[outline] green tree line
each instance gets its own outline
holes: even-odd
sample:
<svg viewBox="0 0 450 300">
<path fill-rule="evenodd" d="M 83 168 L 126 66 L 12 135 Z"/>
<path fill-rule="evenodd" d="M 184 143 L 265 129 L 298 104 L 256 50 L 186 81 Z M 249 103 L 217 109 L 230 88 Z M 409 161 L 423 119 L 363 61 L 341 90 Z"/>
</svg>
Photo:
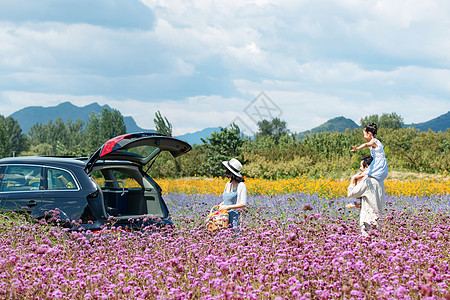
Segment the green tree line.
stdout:
<svg viewBox="0 0 450 300">
<path fill-rule="evenodd" d="M 248 177 L 277 178 L 292 178 L 303 174 L 310 177 L 338 177 L 344 174 L 352 173 L 359 168 L 359 158 L 363 155 L 371 153 L 367 148 L 357 152 L 351 152 L 351 146 L 357 146 L 366 142 L 363 137 L 362 128 L 340 132 L 325 132 L 310 134 L 302 139 L 298 139 L 296 134 L 290 133 L 285 122 L 276 118 L 272 120 L 264 120 L 258 123 L 259 129 L 254 138 L 244 137 L 237 126 L 233 124 L 225 128 L 221 128 L 219 132 L 213 132 L 209 138 L 204 139 L 202 145 L 194 145 L 193 150 L 187 154 L 178 158 L 178 167 L 174 168 L 173 158 L 168 155 L 156 161 L 150 173 L 155 177 L 220 176 L 223 172 L 222 161 L 234 157 L 239 159 L 245 166 L 242 173 Z M 408 171 L 427 173 L 435 173 L 450 170 L 450 128 L 444 132 L 420 131 L 414 128 L 403 128 L 403 119 L 395 113 L 388 114 L 367 116 L 360 120 L 361 124 L 377 123 L 379 128 L 377 138 L 383 143 L 388 164 L 389 170 Z"/>
<path fill-rule="evenodd" d="M 276 118 L 271 120 L 264 120 L 258 123 L 259 130 L 254 137 L 247 137 L 242 134 L 238 126 L 234 124 L 212 133 L 210 137 L 203 139 L 202 145 L 194 145 L 192 151 L 174 160 L 169 153 L 161 153 L 148 172 L 155 177 L 221 176 L 223 172 L 222 161 L 235 157 L 244 163 L 243 174 L 249 177 L 278 178 L 289 178 L 304 174 L 311 177 L 323 177 L 335 176 L 355 170 L 359 167 L 359 156 L 371 153 L 366 149 L 355 153 L 350 151 L 351 147 L 365 142 L 361 128 L 342 132 L 325 132 L 310 134 L 300 140 L 295 133 L 288 132 L 286 122 Z M 11 117 L 5 118 L 0 115 L 0 157 L 27 155 L 88 156 L 110 138 L 126 133 L 126 127 L 119 111 L 105 108 L 100 115 L 92 113 L 87 123 L 78 120 L 64 122 L 60 119 L 43 124 L 38 122 L 24 135 L 17 121 Z M 393 170 L 405 170 L 419 172 L 434 173 L 445 170 L 450 171 L 450 129 L 444 132 L 424 131 L 403 127 L 403 119 L 396 114 L 388 114 L 367 116 L 361 119 L 362 124 L 376 122 L 379 126 L 378 138 L 384 145 L 389 168 Z M 168 135 L 172 135 L 172 124 L 157 111 L 154 121 L 158 132 Z"/>
<path fill-rule="evenodd" d="M 236 157 L 245 165 L 242 172 L 246 176 L 251 177 L 274 178 L 291 178 L 304 174 L 310 177 L 333 177 L 353 172 L 359 168 L 359 159 L 362 155 L 371 153 L 367 148 L 357 152 L 350 152 L 351 146 L 359 145 L 365 142 L 362 135 L 362 129 L 348 130 L 344 133 L 334 132 L 325 132 L 309 135 L 304 140 L 296 140 L 295 135 L 287 135 L 280 138 L 278 143 L 272 138 L 268 136 L 257 139 L 239 136 L 234 127 L 221 128 L 220 132 L 212 133 L 211 138 L 201 145 L 194 145 L 192 151 L 185 155 L 178 158 L 180 168 L 174 168 L 173 158 L 168 155 L 163 158 L 159 158 L 152 167 L 151 174 L 156 177 L 219 176 L 223 173 L 221 161 Z M 378 136 L 379 140 L 384 144 L 389 170 L 408 171 L 424 173 L 435 173 L 450 169 L 450 130 L 443 132 L 428 131 L 424 132 L 411 128 L 402 128 L 398 129 L 380 129 Z M 218 142 L 223 138 L 229 144 L 239 145 L 235 148 L 224 147 L 224 143 Z"/>
</svg>

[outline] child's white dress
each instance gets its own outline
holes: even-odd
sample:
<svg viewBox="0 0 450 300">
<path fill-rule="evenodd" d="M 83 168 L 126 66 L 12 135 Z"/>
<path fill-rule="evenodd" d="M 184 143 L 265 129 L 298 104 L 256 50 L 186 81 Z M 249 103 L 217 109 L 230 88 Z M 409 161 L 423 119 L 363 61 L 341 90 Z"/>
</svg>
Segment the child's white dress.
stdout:
<svg viewBox="0 0 450 300">
<path fill-rule="evenodd" d="M 370 175 L 376 179 L 381 182 L 385 180 L 388 174 L 388 170 L 387 163 L 384 151 L 384 147 L 380 141 L 375 138 L 372 139 L 378 147 L 374 148 L 370 147 L 371 156 L 373 157 L 373 160 L 368 169 L 364 171 L 364 174 Z"/>
</svg>

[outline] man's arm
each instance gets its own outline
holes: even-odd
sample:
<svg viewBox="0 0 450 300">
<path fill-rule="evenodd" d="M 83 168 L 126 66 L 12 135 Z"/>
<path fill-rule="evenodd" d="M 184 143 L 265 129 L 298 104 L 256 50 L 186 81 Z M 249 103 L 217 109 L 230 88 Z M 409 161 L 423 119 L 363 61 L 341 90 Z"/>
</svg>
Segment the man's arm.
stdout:
<svg viewBox="0 0 450 300">
<path fill-rule="evenodd" d="M 362 197 L 366 190 L 366 183 L 364 178 L 362 181 L 355 185 L 355 176 L 353 176 L 350 184 L 348 187 L 348 197 L 351 198 L 357 198 Z"/>
</svg>

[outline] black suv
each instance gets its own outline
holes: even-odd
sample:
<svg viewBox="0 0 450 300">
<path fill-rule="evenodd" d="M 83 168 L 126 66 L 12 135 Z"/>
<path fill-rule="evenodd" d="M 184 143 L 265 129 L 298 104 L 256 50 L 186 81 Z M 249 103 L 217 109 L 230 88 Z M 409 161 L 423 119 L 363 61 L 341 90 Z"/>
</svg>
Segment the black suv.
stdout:
<svg viewBox="0 0 450 300">
<path fill-rule="evenodd" d="M 172 224 L 167 207 L 161 195 L 161 188 L 146 172 L 159 153 L 166 150 L 176 157 L 191 151 L 191 146 L 185 142 L 171 137 L 153 133 L 134 133 L 118 136 L 108 141 L 88 158 L 70 158 L 37 156 L 31 157 L 15 157 L 0 159 L 0 211 L 28 212 L 34 219 L 47 218 L 56 212 L 62 222 L 74 229 L 81 227 L 92 230 L 97 230 L 111 221 L 115 222 L 115 226 L 121 226 L 125 228 L 137 228 L 153 224 L 159 226 Z"/>
</svg>

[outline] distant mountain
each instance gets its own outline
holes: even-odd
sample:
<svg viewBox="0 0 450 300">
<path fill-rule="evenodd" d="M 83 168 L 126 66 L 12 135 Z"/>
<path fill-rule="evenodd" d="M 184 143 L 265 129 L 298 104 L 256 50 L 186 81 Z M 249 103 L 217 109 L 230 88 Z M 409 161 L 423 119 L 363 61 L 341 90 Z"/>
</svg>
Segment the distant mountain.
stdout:
<svg viewBox="0 0 450 300">
<path fill-rule="evenodd" d="M 447 113 L 425 122 L 414 124 L 416 123 L 404 125 L 406 126 L 404 127 L 414 127 L 422 131 L 428 131 L 428 129 L 430 129 L 436 132 L 441 131 L 446 131 L 449 127 L 450 129 L 450 111 Z"/>
<path fill-rule="evenodd" d="M 39 122 L 46 125 L 51 120 L 55 120 L 60 117 L 65 123 L 69 120 L 75 121 L 79 119 L 86 123 L 87 123 L 92 112 L 100 114 L 104 108 L 111 109 L 108 105 L 101 106 L 97 103 L 94 103 L 81 107 L 76 106 L 69 102 L 64 102 L 56 106 L 52 107 L 33 106 L 24 108 L 10 115 L 19 122 L 22 129 L 22 132 L 27 133 L 32 126 Z M 153 131 L 140 128 L 136 123 L 132 117 L 123 117 L 128 132 Z"/>
<path fill-rule="evenodd" d="M 103 108 L 112 109 L 107 105 L 101 106 L 97 103 L 93 103 L 82 107 L 76 106 L 69 102 L 64 102 L 56 106 L 51 107 L 33 106 L 24 108 L 10 115 L 12 117 L 17 120 L 22 129 L 22 133 L 27 133 L 32 126 L 39 122 L 46 125 L 50 120 L 54 121 L 58 118 L 61 118 L 65 123 L 69 120 L 75 121 L 79 119 L 86 123 L 87 123 L 92 112 L 99 114 L 102 112 Z M 182 135 L 175 137 L 187 142 L 192 145 L 202 143 L 201 138 L 205 138 L 210 136 L 212 132 L 221 130 L 219 127 L 211 127 L 192 133 Z M 140 132 L 144 131 L 149 132 L 156 132 L 152 129 L 144 129 L 138 126 L 132 117 L 123 117 L 128 132 Z"/>
<path fill-rule="evenodd" d="M 187 142 L 192 145 L 197 144 L 199 145 L 203 143 L 200 138 L 203 138 L 210 137 L 212 132 L 215 132 L 220 131 L 220 127 L 209 127 L 197 132 L 184 134 L 185 135 L 176 136 L 176 138 L 183 140 Z"/>
<path fill-rule="evenodd" d="M 324 131 L 335 132 L 344 132 L 348 128 L 352 130 L 359 127 L 353 120 L 341 116 L 329 120 L 326 122 L 310 130 L 305 131 L 297 134 L 298 138 L 303 139 L 306 135 L 310 134 L 319 133 Z"/>
</svg>

